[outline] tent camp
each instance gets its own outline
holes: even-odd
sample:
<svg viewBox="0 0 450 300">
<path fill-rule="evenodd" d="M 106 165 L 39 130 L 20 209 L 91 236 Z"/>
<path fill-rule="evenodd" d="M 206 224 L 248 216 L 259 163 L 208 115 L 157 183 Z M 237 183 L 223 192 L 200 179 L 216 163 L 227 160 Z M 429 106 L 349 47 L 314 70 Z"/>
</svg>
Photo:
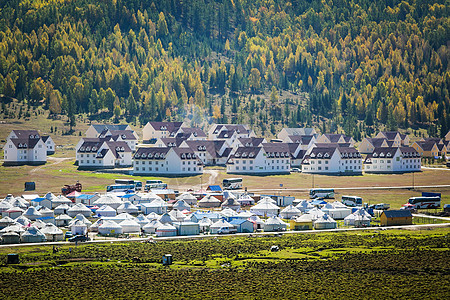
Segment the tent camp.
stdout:
<svg viewBox="0 0 450 300">
<path fill-rule="evenodd" d="M 145 214 L 149 214 L 153 212 L 157 214 L 162 214 L 167 212 L 168 206 L 167 202 L 166 202 L 159 197 L 158 198 L 160 199 L 155 199 L 149 203 L 142 203 L 141 206 L 141 211 Z"/>
<path fill-rule="evenodd" d="M 177 209 L 174 209 L 170 211 L 169 214 L 171 216 L 175 219 L 176 219 L 176 222 L 182 222 L 184 221 L 186 216 L 182 212 Z"/>
<path fill-rule="evenodd" d="M 71 207 L 67 204 L 61 204 L 56 207 L 55 206 L 54 213 L 56 215 L 67 214 L 67 213 L 70 208 Z"/>
<path fill-rule="evenodd" d="M 220 215 L 227 219 L 229 219 L 230 218 L 238 215 L 238 213 L 230 208 L 226 208 L 219 212 Z"/>
<path fill-rule="evenodd" d="M 102 206 L 96 210 L 96 214 L 100 217 L 113 217 L 117 215 L 116 210 L 111 207 L 107 205 L 104 205 Z"/>
<path fill-rule="evenodd" d="M 174 217 L 173 217 L 168 213 L 164 213 L 163 216 L 162 214 L 158 220 L 163 224 L 172 224 L 173 222 L 177 222 L 178 220 Z"/>
<path fill-rule="evenodd" d="M 221 208 L 224 209 L 228 208 L 232 210 L 236 211 L 240 209 L 241 205 L 236 199 L 232 198 L 228 198 L 228 199 L 224 201 L 221 205 Z"/>
<path fill-rule="evenodd" d="M 0 219 L 0 230 L 11 225 L 17 224 L 16 223 L 13 218 L 7 217 L 3 217 L 5 218 Z"/>
<path fill-rule="evenodd" d="M 153 220 L 151 221 L 142 227 L 142 229 L 145 233 L 150 234 L 155 234 L 158 227 L 163 226 L 163 224 L 157 220 Z"/>
<path fill-rule="evenodd" d="M 58 215 L 60 216 L 55 217 L 55 222 L 56 226 L 68 226 L 69 222 L 73 219 L 71 217 L 65 214 Z"/>
<path fill-rule="evenodd" d="M 61 205 L 69 205 L 69 206 L 73 204 L 73 202 L 64 196 L 63 195 L 59 195 L 51 200 L 52 206 L 52 208 L 55 208 Z"/>
<path fill-rule="evenodd" d="M 77 214 L 74 218 L 69 224 L 70 227 L 74 222 L 78 220 L 81 221 L 88 226 L 92 225 L 92 222 L 88 220 L 85 216 L 81 214 Z"/>
<path fill-rule="evenodd" d="M 190 205 L 184 200 L 180 199 L 181 200 L 177 200 L 177 201 L 173 206 L 172 208 L 175 209 L 179 209 L 177 210 L 182 211 L 186 210 L 190 211 L 191 209 Z"/>
<path fill-rule="evenodd" d="M 254 199 L 249 195 L 247 194 L 242 194 L 237 200 L 238 203 L 242 206 L 254 205 L 255 203 Z"/>
<path fill-rule="evenodd" d="M 70 227 L 72 234 L 77 235 L 86 235 L 87 231 L 87 225 L 80 220 L 77 219 L 76 221 L 72 223 Z"/>
<path fill-rule="evenodd" d="M 30 206 L 23 214 L 23 216 L 27 218 L 32 221 L 34 221 L 38 218 L 42 217 L 41 213 L 35 208 L 37 207 Z"/>
<path fill-rule="evenodd" d="M 48 208 L 44 207 L 39 210 L 39 214 L 40 213 L 42 217 L 54 217 L 54 211 Z"/>
<path fill-rule="evenodd" d="M 156 228 L 156 236 L 161 237 L 177 236 L 177 228 L 170 224 L 164 224 Z"/>
<path fill-rule="evenodd" d="M 351 214 L 351 209 L 346 207 L 339 207 L 341 206 L 336 207 L 334 204 L 328 203 L 320 210 L 332 217 L 333 219 L 338 220 L 342 220 L 346 217 Z"/>
<path fill-rule="evenodd" d="M 197 203 L 197 198 L 190 193 L 186 192 L 181 194 L 177 197 L 176 196 L 176 200 L 181 200 L 185 201 L 188 205 L 196 205 Z"/>
<path fill-rule="evenodd" d="M 141 228 L 150 222 L 150 220 L 143 214 L 139 214 L 135 219 L 135 221 L 139 224 Z"/>
<path fill-rule="evenodd" d="M 141 228 L 140 226 L 135 220 L 127 219 L 118 224 L 122 227 L 123 233 L 139 233 L 141 232 Z"/>
</svg>

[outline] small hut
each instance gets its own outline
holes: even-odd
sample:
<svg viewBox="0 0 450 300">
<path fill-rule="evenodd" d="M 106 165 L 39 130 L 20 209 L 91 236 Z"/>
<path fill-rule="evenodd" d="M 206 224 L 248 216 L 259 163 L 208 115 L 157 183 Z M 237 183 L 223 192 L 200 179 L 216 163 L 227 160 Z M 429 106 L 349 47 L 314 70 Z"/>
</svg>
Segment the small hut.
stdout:
<svg viewBox="0 0 450 300">
<path fill-rule="evenodd" d="M 36 243 L 45 242 L 46 240 L 46 236 L 37 228 L 33 226 L 29 227 L 28 227 L 25 232 L 21 234 L 21 242 L 24 243 Z"/>
<path fill-rule="evenodd" d="M 130 219 L 127 219 L 118 224 L 122 227 L 123 233 L 139 233 L 141 232 L 141 228 L 139 224 L 134 220 Z"/>
<path fill-rule="evenodd" d="M 314 229 L 333 229 L 337 228 L 337 222 L 330 216 L 326 214 L 325 214 L 314 221 Z"/>
<path fill-rule="evenodd" d="M 46 224 L 45 227 L 42 228 L 41 231 L 45 236 L 47 240 L 48 241 L 53 242 L 60 241 L 64 240 L 64 235 L 63 231 L 56 226 L 52 224 Z"/>
<path fill-rule="evenodd" d="M 198 203 L 198 207 L 205 208 L 211 208 L 220 207 L 221 203 L 221 201 L 215 197 L 210 195 L 207 195 L 201 199 Z"/>
<path fill-rule="evenodd" d="M 87 217 L 91 216 L 92 212 L 92 211 L 83 204 L 82 203 L 78 203 L 69 209 L 67 212 L 69 216 L 74 217 L 78 214 L 82 214 L 83 216 Z"/>
<path fill-rule="evenodd" d="M 176 236 L 177 234 L 177 228 L 170 224 L 164 224 L 156 228 L 156 236 L 161 237 L 165 237 Z"/>
<path fill-rule="evenodd" d="M 150 234 L 155 234 L 158 227 L 163 226 L 163 224 L 157 220 L 153 220 L 151 221 L 142 227 L 142 229 L 145 233 Z"/>
<path fill-rule="evenodd" d="M 286 207 L 281 211 L 280 216 L 284 219 L 290 219 L 294 217 L 300 216 L 301 215 L 301 211 L 299 209 L 292 205 L 290 205 Z"/>
<path fill-rule="evenodd" d="M 98 233 L 101 235 L 115 235 L 122 234 L 123 232 L 122 226 L 113 221 L 109 220 L 105 220 L 98 228 Z"/>
<path fill-rule="evenodd" d="M 70 228 L 73 235 L 86 235 L 87 233 L 87 225 L 80 220 L 77 219 L 76 221 L 71 224 Z"/>
</svg>

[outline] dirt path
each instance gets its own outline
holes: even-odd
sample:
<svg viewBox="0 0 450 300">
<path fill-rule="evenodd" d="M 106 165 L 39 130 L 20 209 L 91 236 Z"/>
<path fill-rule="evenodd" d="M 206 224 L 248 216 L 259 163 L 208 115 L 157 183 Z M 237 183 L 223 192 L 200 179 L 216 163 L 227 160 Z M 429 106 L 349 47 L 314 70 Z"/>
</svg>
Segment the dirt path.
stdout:
<svg viewBox="0 0 450 300">
<path fill-rule="evenodd" d="M 72 157 L 68 158 L 62 158 L 52 157 L 48 157 L 48 161 L 52 163 L 48 164 L 41 165 L 31 170 L 30 169 L 30 174 L 32 174 L 46 166 L 54 165 L 62 163 L 64 161 L 73 159 Z"/>
</svg>

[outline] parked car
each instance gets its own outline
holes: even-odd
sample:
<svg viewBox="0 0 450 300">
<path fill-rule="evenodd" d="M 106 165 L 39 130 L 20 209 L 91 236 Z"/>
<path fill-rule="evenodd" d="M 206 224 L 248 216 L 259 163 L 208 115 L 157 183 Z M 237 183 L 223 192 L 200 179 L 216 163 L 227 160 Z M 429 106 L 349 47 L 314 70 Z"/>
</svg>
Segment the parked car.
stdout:
<svg viewBox="0 0 450 300">
<path fill-rule="evenodd" d="M 388 210 L 390 208 L 390 204 L 384 203 L 377 203 L 379 204 L 371 205 L 368 207 L 376 210 Z"/>
<path fill-rule="evenodd" d="M 85 242 L 90 240 L 91 239 L 87 236 L 83 235 L 77 235 L 75 236 L 74 236 L 68 239 L 69 242 Z"/>
<path fill-rule="evenodd" d="M 290 172 L 300 172 L 302 171 L 298 168 L 291 168 Z"/>
<path fill-rule="evenodd" d="M 65 234 L 64 239 L 66 240 L 72 237 L 73 237 L 73 235 L 71 231 L 67 231 Z"/>
<path fill-rule="evenodd" d="M 235 228 L 224 227 L 220 228 L 217 232 L 219 234 L 228 234 L 237 233 L 237 229 Z"/>
</svg>

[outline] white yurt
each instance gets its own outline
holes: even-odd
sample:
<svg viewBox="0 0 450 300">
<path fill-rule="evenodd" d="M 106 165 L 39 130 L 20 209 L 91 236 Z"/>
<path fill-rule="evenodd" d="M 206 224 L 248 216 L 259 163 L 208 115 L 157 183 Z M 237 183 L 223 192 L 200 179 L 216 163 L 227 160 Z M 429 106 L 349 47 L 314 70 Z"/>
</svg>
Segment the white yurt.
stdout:
<svg viewBox="0 0 450 300">
<path fill-rule="evenodd" d="M 0 220 L 0 229 L 2 229 L 11 225 L 17 224 L 15 223 L 17 222 L 13 219 L 9 217 L 5 217 L 1 219 Z"/>
<path fill-rule="evenodd" d="M 129 201 L 125 201 L 117 208 L 117 212 L 120 214 L 121 213 L 128 213 L 133 215 L 133 214 L 137 215 L 139 211 L 139 209 L 133 204 Z"/>
<path fill-rule="evenodd" d="M 102 217 L 102 219 L 107 220 L 111 220 L 119 224 L 120 223 L 125 220 L 134 220 L 135 218 L 135 217 L 127 213 L 121 213 L 114 217 Z"/>
<path fill-rule="evenodd" d="M 196 205 L 197 203 L 197 198 L 190 193 L 186 192 L 181 194 L 177 197 L 176 196 L 176 200 L 181 200 L 185 201 L 188 205 Z"/>
<path fill-rule="evenodd" d="M 165 201 L 160 198 L 154 200 L 149 203 L 142 203 L 141 206 L 141 210 L 146 214 L 148 214 L 152 212 L 159 214 L 162 214 L 167 212 L 168 205 Z"/>
<path fill-rule="evenodd" d="M 43 197 L 46 198 L 48 200 L 52 201 L 56 199 L 57 198 L 53 193 L 49 192 Z"/>
<path fill-rule="evenodd" d="M 24 216 L 19 216 L 19 217 L 15 219 L 15 222 L 23 226 L 28 226 L 31 222 L 32 221 Z"/>
<path fill-rule="evenodd" d="M 98 232 L 98 229 L 101 224 L 103 224 L 104 219 L 98 219 L 97 221 L 92 224 L 93 225 L 88 226 L 88 231 L 93 232 Z"/>
<path fill-rule="evenodd" d="M 134 220 L 130 219 L 127 219 L 118 224 L 122 227 L 123 233 L 139 233 L 141 232 L 141 228 L 139 224 Z"/>
<path fill-rule="evenodd" d="M 45 236 L 47 240 L 47 241 L 52 242 L 60 241 L 64 240 L 64 235 L 63 231 L 53 224 L 46 224 L 45 227 L 42 228 L 41 231 Z"/>
<path fill-rule="evenodd" d="M 333 219 L 338 220 L 342 220 L 346 217 L 351 214 L 351 209 L 346 207 L 337 207 L 333 204 L 331 203 L 327 203 L 321 210 L 325 213 L 332 217 Z"/>
<path fill-rule="evenodd" d="M 306 213 L 298 217 L 296 217 L 292 220 L 291 221 L 291 230 L 312 230 L 313 228 L 313 216 L 310 214 Z"/>
<path fill-rule="evenodd" d="M 225 220 L 222 219 L 216 222 L 211 225 L 210 226 L 210 233 L 213 234 L 217 234 L 217 233 L 219 229 L 224 227 L 225 228 L 234 228 L 234 226 Z"/>
<path fill-rule="evenodd" d="M 163 226 L 163 224 L 157 220 L 153 220 L 151 221 L 142 227 L 142 229 L 145 233 L 150 234 L 155 234 L 158 227 Z"/>
<path fill-rule="evenodd" d="M 113 209 L 117 209 L 123 202 L 122 201 L 118 196 L 111 194 L 107 194 L 102 196 L 93 203 L 93 204 L 98 206 L 100 207 L 104 205 L 107 205 L 113 208 Z"/>
<path fill-rule="evenodd" d="M 39 229 L 40 229 L 44 228 L 47 224 L 46 223 L 39 219 L 32 223 L 32 226 L 34 226 Z"/>
<path fill-rule="evenodd" d="M 25 231 L 24 227 L 22 225 L 18 224 L 14 224 L 6 227 L 0 230 L 0 235 L 2 235 L 9 232 L 14 232 L 20 234 Z"/>
<path fill-rule="evenodd" d="M 141 228 L 150 222 L 150 220 L 143 214 L 139 214 L 135 219 L 135 221 L 139 224 Z"/>
<path fill-rule="evenodd" d="M 53 211 L 50 209 L 46 207 L 39 209 L 39 213 L 43 216 L 41 217 L 54 217 L 54 211 Z"/>
<path fill-rule="evenodd" d="M 10 204 L 14 207 L 19 207 L 25 210 L 30 206 L 30 203 L 21 197 L 15 197 Z"/>
<path fill-rule="evenodd" d="M 164 224 L 156 228 L 156 236 L 161 237 L 165 237 L 176 236 L 177 234 L 177 230 L 173 225 L 169 224 Z"/>
<path fill-rule="evenodd" d="M 83 204 L 81 203 L 79 203 L 75 205 L 68 210 L 67 213 L 69 216 L 74 217 L 78 214 L 82 214 L 83 216 L 87 217 L 91 216 L 92 212 L 92 211 Z"/>
<path fill-rule="evenodd" d="M 24 243 L 34 243 L 45 242 L 46 240 L 46 236 L 37 228 L 33 226 L 26 228 L 26 231 L 21 234 L 21 242 Z"/>
<path fill-rule="evenodd" d="M 34 207 L 32 206 L 28 208 L 22 215 L 32 221 L 34 221 L 39 218 L 42 217 L 41 213 Z"/>
<path fill-rule="evenodd" d="M 184 200 L 180 199 L 182 200 L 177 200 L 177 201 L 173 206 L 172 208 L 174 209 L 178 209 L 180 211 L 186 210 L 190 211 L 191 209 L 190 205 Z"/>
<path fill-rule="evenodd" d="M 337 223 L 333 218 L 326 214 L 325 214 L 314 221 L 314 228 L 317 229 L 333 229 L 337 228 Z"/>
<path fill-rule="evenodd" d="M 337 201 L 335 201 L 330 204 L 332 204 L 334 208 L 348 208 L 346 205 L 341 202 Z"/>
<path fill-rule="evenodd" d="M 200 228 L 200 232 L 209 232 L 210 226 L 214 223 L 207 217 L 203 217 L 198 223 Z"/>
<path fill-rule="evenodd" d="M 228 198 L 228 199 L 224 201 L 221 205 L 221 208 L 224 209 L 228 208 L 229 209 L 236 211 L 240 209 L 241 205 L 236 199 L 232 198 Z"/>
<path fill-rule="evenodd" d="M 237 201 L 241 206 L 254 205 L 255 203 L 254 199 L 249 195 L 247 194 L 242 194 L 237 200 Z"/>
<path fill-rule="evenodd" d="M 55 222 L 56 226 L 68 226 L 70 222 L 72 219 L 71 217 L 65 214 L 62 214 L 55 217 Z"/>
<path fill-rule="evenodd" d="M 324 214 L 325 216 L 325 213 L 316 207 L 314 207 L 314 208 L 308 211 L 308 215 L 309 213 L 312 217 L 314 221 L 315 220 L 323 216 Z"/>
<path fill-rule="evenodd" d="M 178 220 L 174 217 L 173 217 L 168 213 L 164 213 L 163 216 L 162 214 L 158 220 L 163 224 L 172 224 L 173 222 L 177 222 Z"/>
<path fill-rule="evenodd" d="M 2 244 L 16 244 L 20 243 L 20 234 L 19 234 L 15 232 L 10 231 L 2 235 L 1 238 Z"/>
<path fill-rule="evenodd" d="M 280 231 L 285 231 L 287 228 L 287 224 L 277 217 L 269 217 L 265 222 L 264 226 L 264 230 L 265 232 Z"/>
<path fill-rule="evenodd" d="M 357 214 L 355 217 L 354 224 L 354 226 L 359 227 L 369 227 L 370 225 L 371 218 L 368 217 L 364 215 Z"/>
<path fill-rule="evenodd" d="M 299 216 L 301 215 L 301 211 L 299 209 L 292 205 L 288 205 L 290 206 L 285 207 L 280 213 L 281 218 L 286 219 L 290 219 L 294 217 Z"/>
<path fill-rule="evenodd" d="M 88 226 L 92 225 L 92 222 L 88 220 L 85 216 L 81 214 L 77 214 L 74 218 L 69 224 L 69 227 L 76 221 L 78 220 L 81 221 Z"/>
<path fill-rule="evenodd" d="M 177 209 L 174 209 L 169 212 L 169 215 L 176 219 L 177 222 L 181 222 L 185 220 L 186 215 L 182 213 L 182 212 Z"/>
<path fill-rule="evenodd" d="M 221 203 L 221 201 L 215 197 L 210 195 L 207 195 L 204 197 L 199 201 L 198 202 L 198 207 L 205 208 L 209 208 L 220 207 Z"/>
<path fill-rule="evenodd" d="M 363 215 L 370 219 L 373 217 L 363 208 L 359 208 L 353 213 L 356 215 Z"/>
<path fill-rule="evenodd" d="M 10 203 L 14 200 L 14 196 L 11 194 L 7 194 L 7 196 L 1 201 L 6 201 Z"/>
<path fill-rule="evenodd" d="M 113 221 L 109 220 L 105 220 L 98 228 L 98 233 L 101 235 L 113 235 L 122 234 L 123 232 L 122 226 Z"/>
<path fill-rule="evenodd" d="M 54 214 L 56 215 L 67 214 L 67 213 L 70 208 L 71 207 L 67 204 L 62 204 L 58 205 L 58 206 L 54 208 Z"/>
<path fill-rule="evenodd" d="M 295 207 L 297 208 L 303 213 L 307 212 L 315 207 L 307 200 L 303 200 L 299 202 L 299 204 Z"/>
<path fill-rule="evenodd" d="M 218 213 L 222 216 L 226 218 L 230 218 L 238 215 L 238 213 L 232 209 L 230 208 L 226 208 L 222 210 Z"/>
<path fill-rule="evenodd" d="M 250 208 L 250 212 L 254 213 L 254 214 L 263 216 L 278 215 L 280 208 L 276 205 L 271 202 L 271 201 L 266 200 L 261 202 Z M 272 199 L 266 197 L 265 199 L 269 199 L 272 200 Z"/>
<path fill-rule="evenodd" d="M 164 201 L 161 197 L 152 192 L 148 192 L 146 193 L 137 193 L 137 196 L 140 198 L 139 203 L 150 203 L 155 200 L 160 200 Z"/>
<path fill-rule="evenodd" d="M 248 220 L 254 224 L 254 230 L 260 230 L 264 229 L 265 222 L 258 216 L 256 215 L 254 215 L 248 218 Z"/>
<path fill-rule="evenodd" d="M 151 212 L 153 213 L 150 213 L 146 216 L 149 221 L 156 220 L 158 220 L 161 216 L 155 213 L 156 212 Z"/>
<path fill-rule="evenodd" d="M 0 213 L 4 213 L 3 212 L 8 210 L 8 209 L 12 208 L 12 206 L 9 202 L 5 201 L 1 201 L 3 202 L 0 202 Z"/>
<path fill-rule="evenodd" d="M 25 211 L 25 210 L 19 207 L 16 206 L 2 212 L 2 217 L 8 216 L 14 219 L 15 219 L 21 216 Z"/>
<path fill-rule="evenodd" d="M 55 208 L 61 205 L 66 205 L 70 207 L 73 203 L 71 200 L 66 197 L 62 195 L 60 195 L 51 200 L 52 206 L 52 208 Z"/>
<path fill-rule="evenodd" d="M 241 211 L 238 215 L 237 213 L 236 217 L 242 219 L 247 219 L 255 215 L 249 211 L 245 210 L 243 211 Z"/>
<path fill-rule="evenodd" d="M 344 218 L 344 225 L 350 226 L 354 226 L 355 221 L 356 217 L 356 215 L 355 214 L 352 214 L 348 215 L 348 216 Z"/>
<path fill-rule="evenodd" d="M 86 235 L 87 233 L 87 225 L 82 221 L 77 219 L 77 220 L 70 225 L 70 228 L 73 235 Z"/>
<path fill-rule="evenodd" d="M 100 217 L 113 217 L 117 215 L 116 210 L 111 207 L 107 205 L 103 205 L 98 209 L 96 210 L 96 214 Z"/>
<path fill-rule="evenodd" d="M 278 203 L 273 199 L 269 197 L 265 196 L 266 197 L 262 197 L 257 203 L 257 204 L 264 203 L 271 203 L 275 205 Z"/>
</svg>

